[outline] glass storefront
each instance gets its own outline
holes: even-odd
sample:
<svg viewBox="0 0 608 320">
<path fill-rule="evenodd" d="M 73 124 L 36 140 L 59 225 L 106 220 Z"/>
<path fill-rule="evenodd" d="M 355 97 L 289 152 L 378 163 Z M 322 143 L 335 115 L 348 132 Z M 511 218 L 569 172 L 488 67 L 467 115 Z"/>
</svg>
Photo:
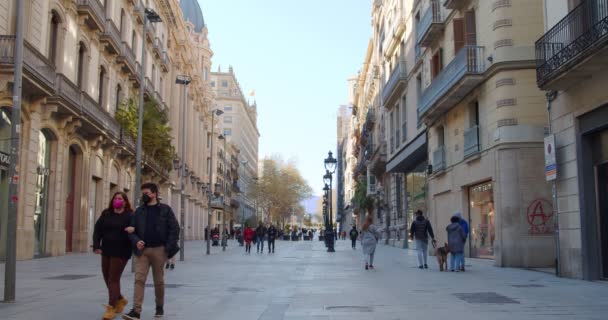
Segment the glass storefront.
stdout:
<svg viewBox="0 0 608 320">
<path fill-rule="evenodd" d="M 411 171 L 405 174 L 406 215 L 405 219 L 406 231 L 406 235 L 409 234 L 409 226 L 415 218 L 415 212 L 418 210 L 422 210 L 427 217 L 428 212 L 426 199 L 427 181 L 427 162 L 422 162 Z M 412 241 L 407 236 L 408 242 Z"/>
<path fill-rule="evenodd" d="M 493 195 L 493 188 L 492 181 L 469 187 L 469 204 L 470 244 L 470 256 L 475 258 L 494 259 L 494 242 L 496 237 L 495 226 L 495 215 Z"/>
<path fill-rule="evenodd" d="M 39 146 L 37 162 L 37 173 L 36 196 L 34 215 L 34 230 L 35 234 L 34 251 L 34 256 L 39 257 L 45 255 L 47 211 L 48 199 L 49 192 L 48 190 L 50 169 L 51 141 L 44 131 L 39 131 Z"/>
</svg>

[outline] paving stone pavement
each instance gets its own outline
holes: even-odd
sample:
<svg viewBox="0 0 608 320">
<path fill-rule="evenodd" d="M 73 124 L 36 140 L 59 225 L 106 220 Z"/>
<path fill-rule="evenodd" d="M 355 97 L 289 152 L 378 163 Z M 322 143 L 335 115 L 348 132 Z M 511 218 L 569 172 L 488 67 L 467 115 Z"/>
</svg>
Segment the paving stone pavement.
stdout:
<svg viewBox="0 0 608 320">
<path fill-rule="evenodd" d="M 493 267 L 490 261 L 467 259 L 468 271 L 464 273 L 440 273 L 436 262 L 430 257 L 430 270 L 418 270 L 414 251 L 379 245 L 376 255 L 376 270 L 364 271 L 360 250 L 351 250 L 349 241 L 338 241 L 335 253 L 327 253 L 323 244 L 317 241 L 297 242 L 277 241 L 275 254 L 256 254 L 245 255 L 243 248 L 232 242 L 225 253 L 215 246 L 210 256 L 204 256 L 205 242 L 188 242 L 186 248 L 186 261 L 177 263 L 175 270 L 166 272 L 166 292 L 165 319 L 248 319 L 273 320 L 334 319 L 338 320 L 375 319 L 383 320 L 414 319 L 486 320 L 491 319 L 608 319 L 608 284 L 557 278 L 550 274 L 525 270 Z M 77 254 L 73 255 L 18 262 L 18 302 L 0 305 L 0 319 L 100 319 L 107 296 L 100 273 L 99 258 L 92 254 Z M 142 319 L 152 319 L 154 306 L 153 288 L 147 288 Z M 132 297 L 133 275 L 127 269 L 122 282 L 124 295 Z M 4 265 L 0 268 L 3 280 Z"/>
</svg>

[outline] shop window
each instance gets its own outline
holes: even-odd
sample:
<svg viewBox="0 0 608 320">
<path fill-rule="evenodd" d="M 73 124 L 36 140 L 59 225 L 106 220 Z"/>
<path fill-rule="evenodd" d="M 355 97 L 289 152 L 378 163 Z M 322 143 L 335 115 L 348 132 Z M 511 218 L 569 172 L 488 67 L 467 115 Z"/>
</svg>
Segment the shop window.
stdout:
<svg viewBox="0 0 608 320">
<path fill-rule="evenodd" d="M 479 258 L 494 259 L 494 244 L 496 236 L 495 227 L 495 214 L 493 198 L 493 186 L 492 182 L 487 182 L 469 188 L 469 200 L 470 252 L 471 257 Z"/>
</svg>

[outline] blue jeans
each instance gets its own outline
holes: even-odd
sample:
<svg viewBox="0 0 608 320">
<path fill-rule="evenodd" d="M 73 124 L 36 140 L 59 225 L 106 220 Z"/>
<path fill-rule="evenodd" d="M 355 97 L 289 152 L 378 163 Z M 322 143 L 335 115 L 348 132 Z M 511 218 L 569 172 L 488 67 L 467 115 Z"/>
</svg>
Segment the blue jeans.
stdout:
<svg viewBox="0 0 608 320">
<path fill-rule="evenodd" d="M 460 270 L 460 266 L 463 261 L 464 253 L 462 252 L 458 253 L 450 253 L 450 270 L 452 271 L 456 270 Z"/>
<path fill-rule="evenodd" d="M 259 251 L 263 252 L 264 246 L 264 237 L 258 237 L 256 241 L 257 249 L 257 251 Z"/>
</svg>

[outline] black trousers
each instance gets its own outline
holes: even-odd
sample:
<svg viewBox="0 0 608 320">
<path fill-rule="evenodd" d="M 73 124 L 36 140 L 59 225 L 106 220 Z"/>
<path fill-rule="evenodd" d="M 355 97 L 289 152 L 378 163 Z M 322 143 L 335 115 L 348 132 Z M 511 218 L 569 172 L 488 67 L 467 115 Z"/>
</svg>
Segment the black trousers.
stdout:
<svg viewBox="0 0 608 320">
<path fill-rule="evenodd" d="M 270 239 L 270 238 L 266 241 L 268 241 L 268 250 L 269 254 L 270 252 L 274 252 L 275 244 L 275 239 Z"/>
<path fill-rule="evenodd" d="M 356 239 L 351 239 L 352 243 L 352 248 L 356 248 Z"/>
</svg>

